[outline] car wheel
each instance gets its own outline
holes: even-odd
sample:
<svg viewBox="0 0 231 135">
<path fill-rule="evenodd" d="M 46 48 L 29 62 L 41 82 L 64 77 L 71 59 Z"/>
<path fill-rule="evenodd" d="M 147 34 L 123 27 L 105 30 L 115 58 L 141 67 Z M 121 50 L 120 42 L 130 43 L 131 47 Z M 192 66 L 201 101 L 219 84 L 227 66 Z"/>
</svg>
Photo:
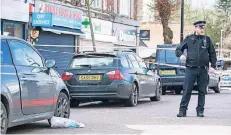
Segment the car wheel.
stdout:
<svg viewBox="0 0 231 135">
<path fill-rule="evenodd" d="M 6 109 L 3 103 L 1 101 L 1 134 L 6 134 L 7 130 L 8 122 L 8 114 Z"/>
<path fill-rule="evenodd" d="M 155 92 L 155 96 L 150 98 L 151 101 L 160 101 L 161 100 L 162 90 L 161 84 L 158 80 L 157 86 L 155 87 L 157 87 Z"/>
<path fill-rule="evenodd" d="M 166 87 L 162 87 L 162 95 L 166 95 L 166 89 L 167 91 Z"/>
<path fill-rule="evenodd" d="M 58 117 L 69 118 L 70 114 L 70 105 L 69 100 L 66 94 L 62 92 L 61 92 L 58 99 L 56 107 L 55 115 L 54 116 Z"/>
<path fill-rule="evenodd" d="M 73 99 L 71 99 L 70 102 L 70 107 L 79 107 L 80 101 Z"/>
<path fill-rule="evenodd" d="M 136 106 L 138 103 L 138 90 L 136 84 L 133 84 L 131 94 L 129 98 L 130 99 L 125 100 L 125 106 L 132 107 Z"/>
<path fill-rule="evenodd" d="M 175 90 L 175 94 L 180 95 L 181 93 L 181 88 L 176 88 Z"/>
<path fill-rule="evenodd" d="M 216 93 L 220 93 L 220 81 L 219 81 L 216 87 L 213 88 L 214 92 Z"/>
<path fill-rule="evenodd" d="M 207 85 L 206 90 L 206 96 L 209 92 L 209 87 Z"/>
</svg>

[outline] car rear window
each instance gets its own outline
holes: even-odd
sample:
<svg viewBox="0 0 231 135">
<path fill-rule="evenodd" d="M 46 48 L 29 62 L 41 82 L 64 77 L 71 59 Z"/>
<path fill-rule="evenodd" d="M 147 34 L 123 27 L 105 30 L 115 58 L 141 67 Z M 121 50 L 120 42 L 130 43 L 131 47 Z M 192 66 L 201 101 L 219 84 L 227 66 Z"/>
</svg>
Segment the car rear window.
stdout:
<svg viewBox="0 0 231 135">
<path fill-rule="evenodd" d="M 177 57 L 176 56 L 175 51 L 173 50 L 167 50 L 159 49 L 157 52 L 157 62 L 161 63 L 174 64 L 182 64 L 183 62 Z"/>
<path fill-rule="evenodd" d="M 96 56 L 82 56 L 73 58 L 69 66 L 69 68 L 73 69 L 78 68 L 106 68 L 113 67 L 117 66 L 117 62 L 116 59 L 117 59 L 116 57 L 108 56 L 100 56 L 94 55 Z"/>
</svg>

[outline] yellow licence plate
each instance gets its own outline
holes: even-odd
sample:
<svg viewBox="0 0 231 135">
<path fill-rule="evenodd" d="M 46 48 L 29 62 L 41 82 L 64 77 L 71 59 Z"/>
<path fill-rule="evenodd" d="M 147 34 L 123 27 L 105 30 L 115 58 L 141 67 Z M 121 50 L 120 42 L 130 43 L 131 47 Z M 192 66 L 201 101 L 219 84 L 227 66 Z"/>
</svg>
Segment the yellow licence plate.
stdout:
<svg viewBox="0 0 231 135">
<path fill-rule="evenodd" d="M 79 80 L 84 81 L 89 80 L 93 80 L 93 81 L 97 80 L 101 80 L 101 76 L 99 75 L 80 75 L 79 78 Z"/>
<path fill-rule="evenodd" d="M 176 71 L 174 70 L 163 70 L 165 71 L 161 71 L 159 72 L 163 75 L 176 75 Z"/>
</svg>

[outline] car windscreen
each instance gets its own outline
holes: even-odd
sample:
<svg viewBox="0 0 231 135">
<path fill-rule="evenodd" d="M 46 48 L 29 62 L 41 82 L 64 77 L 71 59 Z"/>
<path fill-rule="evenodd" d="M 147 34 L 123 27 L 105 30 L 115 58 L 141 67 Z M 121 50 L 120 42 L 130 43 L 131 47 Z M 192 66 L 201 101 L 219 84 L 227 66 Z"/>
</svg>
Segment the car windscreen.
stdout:
<svg viewBox="0 0 231 135">
<path fill-rule="evenodd" d="M 157 62 L 160 63 L 175 64 L 183 64 L 183 63 L 177 56 L 176 58 L 175 50 L 170 50 L 158 49 L 157 52 Z"/>
<path fill-rule="evenodd" d="M 105 56 L 91 55 L 87 55 L 85 56 L 81 56 L 73 58 L 69 66 L 70 69 L 81 68 L 106 68 L 115 67 L 117 65 L 117 61 L 115 60 L 118 58 L 111 56 Z"/>
</svg>

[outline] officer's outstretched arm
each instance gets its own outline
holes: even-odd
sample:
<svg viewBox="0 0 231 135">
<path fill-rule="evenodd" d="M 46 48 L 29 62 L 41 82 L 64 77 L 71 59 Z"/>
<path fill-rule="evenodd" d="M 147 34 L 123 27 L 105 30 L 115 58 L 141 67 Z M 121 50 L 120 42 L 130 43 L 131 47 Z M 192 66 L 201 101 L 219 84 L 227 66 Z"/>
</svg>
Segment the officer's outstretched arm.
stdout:
<svg viewBox="0 0 231 135">
<path fill-rule="evenodd" d="M 213 44 L 210 38 L 209 50 L 208 48 L 209 55 L 209 59 L 211 64 L 211 67 L 216 68 L 216 64 L 217 60 L 216 52 Z"/>
<path fill-rule="evenodd" d="M 177 57 L 180 57 L 183 53 L 184 51 L 187 47 L 187 43 L 188 37 L 186 37 L 176 49 L 176 51 L 175 52 Z"/>
</svg>

